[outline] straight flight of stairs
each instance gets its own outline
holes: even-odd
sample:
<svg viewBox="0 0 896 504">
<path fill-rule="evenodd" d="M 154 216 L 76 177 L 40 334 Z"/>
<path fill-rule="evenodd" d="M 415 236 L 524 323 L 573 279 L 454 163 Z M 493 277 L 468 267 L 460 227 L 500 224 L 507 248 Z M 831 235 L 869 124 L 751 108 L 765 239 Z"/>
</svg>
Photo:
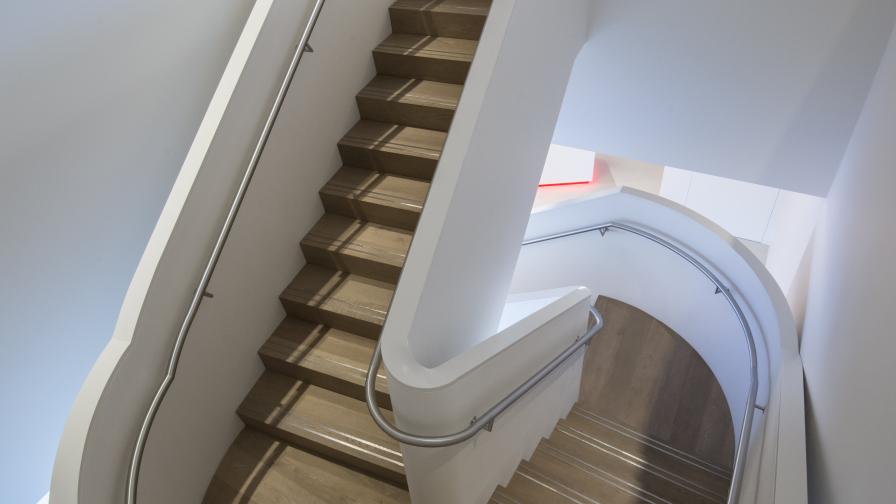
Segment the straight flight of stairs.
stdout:
<svg viewBox="0 0 896 504">
<path fill-rule="evenodd" d="M 498 504 L 722 504 L 726 502 L 731 475 L 729 470 L 698 459 L 597 415 L 576 405 L 565 420 L 560 421 L 551 435 L 539 444 L 530 460 L 523 462 L 507 486 L 496 490 L 490 502 Z"/>
<path fill-rule="evenodd" d="M 492 0 L 399 0 L 389 9 L 394 33 L 372 51 L 378 75 L 355 97 L 362 119 L 337 143 L 344 165 L 319 192 L 326 213 L 300 243 L 307 262 L 279 297 L 288 315 L 258 352 L 267 369 L 236 412 L 247 426 L 225 455 L 208 488 L 204 503 L 388 503 L 409 501 L 399 444 L 380 431 L 370 418 L 364 399 L 364 379 L 402 268 Z M 382 408 L 391 409 L 386 378 L 381 371 L 377 383 L 377 400 Z"/>
</svg>

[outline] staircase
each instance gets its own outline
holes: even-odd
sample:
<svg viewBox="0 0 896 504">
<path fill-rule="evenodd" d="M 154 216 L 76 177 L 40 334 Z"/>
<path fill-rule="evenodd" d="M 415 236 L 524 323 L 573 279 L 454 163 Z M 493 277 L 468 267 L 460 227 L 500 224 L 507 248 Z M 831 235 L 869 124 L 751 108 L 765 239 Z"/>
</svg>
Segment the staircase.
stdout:
<svg viewBox="0 0 896 504">
<path fill-rule="evenodd" d="M 726 502 L 731 476 L 730 470 L 708 463 L 597 415 L 577 405 L 566 419 L 559 422 L 550 437 L 542 441 L 529 461 L 522 463 L 508 485 L 497 489 L 490 502 L 500 504 L 598 504 L 722 504 Z"/>
<path fill-rule="evenodd" d="M 307 263 L 279 297 L 288 315 L 259 351 L 266 370 L 237 411 L 246 426 L 225 455 L 208 488 L 204 503 L 388 503 L 409 501 L 399 445 L 374 426 L 362 397 L 367 368 L 388 309 L 490 6 L 491 0 L 399 0 L 389 8 L 393 33 L 372 52 L 378 74 L 356 97 L 361 119 L 337 144 L 344 165 L 319 192 L 326 213 L 300 243 Z M 391 408 L 385 375 L 377 380 L 377 397 L 381 408 Z"/>
<path fill-rule="evenodd" d="M 647 313 L 618 300 L 600 296 L 596 304 L 604 319 L 604 327 L 591 342 L 585 354 L 579 400 L 565 420 L 560 421 L 547 439 L 542 440 L 529 460 L 522 463 L 508 485 L 496 489 L 491 502 L 498 504 L 722 504 L 726 502 L 731 481 L 734 438 L 730 414 L 720 386 L 704 361 L 683 338 Z"/>
</svg>

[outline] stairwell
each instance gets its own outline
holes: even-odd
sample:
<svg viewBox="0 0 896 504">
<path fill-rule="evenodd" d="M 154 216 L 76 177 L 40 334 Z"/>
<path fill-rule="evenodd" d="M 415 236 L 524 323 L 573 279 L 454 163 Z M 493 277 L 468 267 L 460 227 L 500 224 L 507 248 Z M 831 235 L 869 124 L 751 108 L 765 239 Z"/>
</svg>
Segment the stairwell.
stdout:
<svg viewBox="0 0 896 504">
<path fill-rule="evenodd" d="M 326 213 L 300 243 L 307 263 L 279 297 L 288 315 L 258 352 L 267 369 L 237 411 L 246 426 L 227 452 L 210 483 L 204 503 L 256 503 L 409 502 L 399 444 L 380 431 L 370 418 L 363 397 L 364 376 L 388 309 L 490 6 L 490 0 L 398 0 L 389 9 L 393 33 L 372 51 L 378 75 L 356 96 L 361 119 L 337 144 L 344 165 L 319 192 Z M 387 379 L 381 374 L 376 384 L 380 407 L 390 408 Z"/>
</svg>

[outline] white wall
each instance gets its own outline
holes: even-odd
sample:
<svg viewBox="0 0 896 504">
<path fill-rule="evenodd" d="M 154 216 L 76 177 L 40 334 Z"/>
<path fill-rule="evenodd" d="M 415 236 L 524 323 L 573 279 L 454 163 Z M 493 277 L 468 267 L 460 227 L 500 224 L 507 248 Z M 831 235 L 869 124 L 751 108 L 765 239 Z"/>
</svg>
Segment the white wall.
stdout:
<svg viewBox="0 0 896 504">
<path fill-rule="evenodd" d="M 805 364 L 808 399 L 808 431 L 811 498 L 817 504 L 857 502 L 891 502 L 896 491 L 892 462 L 896 444 L 893 428 L 896 423 L 896 367 L 892 364 L 896 349 L 893 327 L 896 243 L 893 220 L 895 214 L 893 189 L 896 184 L 896 146 L 893 141 L 896 124 L 896 38 L 895 34 L 891 39 L 875 82 L 828 198 L 826 212 L 816 240 L 802 349 Z"/>
<path fill-rule="evenodd" d="M 499 0 L 494 2 L 448 137 L 383 332 L 396 334 L 393 340 L 407 343 L 415 361 L 427 367 L 436 366 L 494 335 L 506 300 L 516 258 L 573 62 L 586 38 L 589 2 L 577 0 L 558 6 L 535 0 Z M 384 361 L 389 364 L 390 344 L 387 336 L 384 345 Z M 551 33 L 550 43 L 532 33 Z"/>
<path fill-rule="evenodd" d="M 0 397 L 4 413 L 0 422 L 0 475 L 0 502 L 34 503 L 49 490 L 51 468 L 65 419 L 84 378 L 110 336 L 126 288 L 250 8 L 251 0 L 134 1 L 87 0 L 75 2 L 4 2 L 0 19 L 0 244 Z"/>
<path fill-rule="evenodd" d="M 743 240 L 748 247 L 763 247 L 758 255 L 787 297 L 794 313 L 798 316 L 805 301 L 804 283 L 805 279 L 800 273 L 800 268 L 806 263 L 814 230 L 821 214 L 824 199 L 814 196 L 666 166 L 659 195 L 688 207 L 718 224 L 735 236 Z"/>
<path fill-rule="evenodd" d="M 889 0 L 760 0 L 749 2 L 690 0 L 683 2 L 634 2 L 627 0 L 596 0 L 592 36 L 577 61 L 554 137 L 556 143 L 763 184 L 821 196 L 827 192 L 866 95 L 896 15 L 896 2 Z"/>
</svg>

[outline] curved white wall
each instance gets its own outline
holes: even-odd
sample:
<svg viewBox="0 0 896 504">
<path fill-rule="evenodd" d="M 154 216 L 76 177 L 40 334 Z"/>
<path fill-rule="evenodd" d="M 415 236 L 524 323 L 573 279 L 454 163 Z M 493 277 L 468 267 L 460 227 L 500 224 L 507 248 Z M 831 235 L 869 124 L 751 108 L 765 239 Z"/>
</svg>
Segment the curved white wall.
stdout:
<svg viewBox="0 0 896 504">
<path fill-rule="evenodd" d="M 53 461 L 68 413 L 89 370 L 111 336 L 122 298 L 253 2 L 245 0 L 80 0 L 3 2 L 0 17 L 0 280 L 0 403 L 6 413 L 0 420 L 0 475 L 0 503 L 33 504 L 49 489 Z"/>
<path fill-rule="evenodd" d="M 139 496 L 144 502 L 199 503 L 220 458 L 242 426 L 234 412 L 263 369 L 257 351 L 284 315 L 277 296 L 304 263 L 298 242 L 324 212 L 316 192 L 341 165 L 336 143 L 359 118 L 354 96 L 375 74 L 370 50 L 389 34 L 388 7 L 392 1 L 329 0 L 311 40 L 316 52 L 303 60 L 210 287 L 216 297 L 205 301 L 190 333 L 175 382 L 156 419 L 145 454 Z M 139 424 L 162 377 L 171 346 L 234 193 L 313 2 L 258 0 L 145 252 L 121 310 L 115 334 L 83 386 L 67 424 L 55 466 L 51 499 L 53 503 L 114 504 L 122 503 L 126 468 Z"/>
<path fill-rule="evenodd" d="M 427 435 L 445 434 L 466 428 L 472 419 L 498 402 L 584 332 L 587 319 L 588 291 L 573 288 L 533 316 L 500 330 L 515 262 L 572 64 L 586 38 L 590 1 L 578 0 L 558 3 L 539 0 L 494 0 L 492 7 L 382 334 L 383 355 L 397 424 L 406 430 Z M 497 484 L 506 483 L 520 461 L 573 405 L 578 388 L 582 359 L 574 358 L 498 418 L 495 431 L 482 433 L 460 445 L 435 450 L 402 446 L 412 500 L 417 502 L 453 504 L 486 502 Z"/>
</svg>

